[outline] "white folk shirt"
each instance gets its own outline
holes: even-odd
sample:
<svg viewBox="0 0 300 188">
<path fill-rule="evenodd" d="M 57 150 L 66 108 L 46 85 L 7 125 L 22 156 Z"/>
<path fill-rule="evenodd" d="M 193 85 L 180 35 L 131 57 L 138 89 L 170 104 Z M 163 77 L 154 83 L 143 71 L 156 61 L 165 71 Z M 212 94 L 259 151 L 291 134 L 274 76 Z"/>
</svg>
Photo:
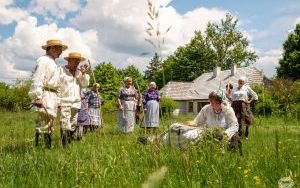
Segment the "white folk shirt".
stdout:
<svg viewBox="0 0 300 188">
<path fill-rule="evenodd" d="M 221 105 L 222 111 L 218 114 L 214 113 L 212 108 L 210 104 L 204 106 L 194 120 L 194 123 L 198 126 L 203 126 L 206 128 L 220 127 L 224 129 L 225 129 L 225 133 L 227 134 L 229 139 L 235 134 L 238 132 L 238 122 L 236 118 L 235 114 L 232 108 L 229 104 L 224 105 L 224 104 Z"/>
<path fill-rule="evenodd" d="M 75 74 L 75 78 L 66 67 L 59 67 L 57 72 L 59 76 L 58 77 L 57 83 L 59 87 L 58 94 L 60 105 L 66 107 L 70 107 L 80 109 L 81 101 L 81 88 L 87 87 L 89 83 L 90 78 L 88 74 L 82 75 L 80 71 L 76 70 Z"/>
<path fill-rule="evenodd" d="M 245 85 L 243 85 L 239 90 L 238 87 L 234 87 L 232 91 L 232 97 L 231 95 L 232 101 L 248 101 L 248 96 L 251 96 L 254 100 L 258 100 L 258 96 L 257 95 L 249 86 Z"/>
<path fill-rule="evenodd" d="M 43 100 L 43 104 L 49 114 L 55 117 L 56 117 L 57 109 L 57 93 L 52 91 L 57 91 L 57 86 L 53 80 L 53 75 L 56 71 L 57 70 L 57 66 L 54 60 L 48 56 L 46 55 L 41 57 L 37 59 L 35 70 L 33 74 L 32 80 L 32 84 L 28 94 L 32 100 L 38 99 L 42 99 Z M 42 108 L 38 108 L 37 110 L 45 113 L 44 109 Z"/>
</svg>

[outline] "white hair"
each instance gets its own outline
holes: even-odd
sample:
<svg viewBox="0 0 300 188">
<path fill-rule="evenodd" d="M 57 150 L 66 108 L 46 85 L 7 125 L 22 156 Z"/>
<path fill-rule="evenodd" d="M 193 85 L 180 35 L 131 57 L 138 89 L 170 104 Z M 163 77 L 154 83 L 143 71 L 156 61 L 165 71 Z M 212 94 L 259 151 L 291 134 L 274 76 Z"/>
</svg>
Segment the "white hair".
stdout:
<svg viewBox="0 0 300 188">
<path fill-rule="evenodd" d="M 156 86 L 156 83 L 154 82 L 150 82 L 149 85 L 153 85 Z"/>
</svg>

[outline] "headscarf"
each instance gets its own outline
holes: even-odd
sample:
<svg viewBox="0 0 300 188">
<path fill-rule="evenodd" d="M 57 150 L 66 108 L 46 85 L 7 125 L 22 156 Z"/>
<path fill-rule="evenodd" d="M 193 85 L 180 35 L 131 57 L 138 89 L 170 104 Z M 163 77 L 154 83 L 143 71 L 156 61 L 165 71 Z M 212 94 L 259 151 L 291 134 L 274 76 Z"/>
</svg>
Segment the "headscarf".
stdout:
<svg viewBox="0 0 300 188">
<path fill-rule="evenodd" d="M 246 82 L 247 78 L 246 76 L 242 76 L 238 79 L 244 82 Z"/>
</svg>

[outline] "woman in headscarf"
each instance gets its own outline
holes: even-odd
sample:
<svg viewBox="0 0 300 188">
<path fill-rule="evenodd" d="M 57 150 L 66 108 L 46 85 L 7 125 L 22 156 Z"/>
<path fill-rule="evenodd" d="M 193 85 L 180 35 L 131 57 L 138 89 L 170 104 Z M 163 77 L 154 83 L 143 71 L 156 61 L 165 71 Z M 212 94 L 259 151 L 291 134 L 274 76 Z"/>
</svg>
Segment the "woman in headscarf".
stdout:
<svg viewBox="0 0 300 188">
<path fill-rule="evenodd" d="M 99 93 L 100 85 L 99 83 L 94 83 L 92 88 L 91 89 L 87 94 L 88 102 L 89 113 L 90 119 L 90 130 L 93 131 L 98 128 L 102 126 L 102 122 L 101 105 L 101 97 Z"/>
<path fill-rule="evenodd" d="M 209 100 L 209 104 L 205 105 L 194 119 L 193 121 L 189 121 L 184 124 L 178 123 L 174 123 L 169 127 L 169 131 L 162 137 L 163 143 L 171 143 L 180 147 L 185 148 L 189 142 L 193 141 L 197 141 L 205 132 L 205 130 L 215 130 L 214 135 L 215 138 L 220 140 L 227 139 L 230 145 L 232 145 L 239 141 L 238 132 L 238 124 L 237 119 L 233 110 L 229 103 L 226 101 L 226 97 L 225 93 L 221 90 L 213 91 L 208 96 Z M 144 143 L 148 141 L 141 137 L 139 140 Z M 223 131 L 224 133 L 225 139 L 223 136 Z"/>
<path fill-rule="evenodd" d="M 145 126 L 143 123 L 142 127 L 146 126 L 148 130 L 149 129 L 153 129 L 154 130 L 159 127 L 159 102 L 160 98 L 159 94 L 157 90 L 156 83 L 154 82 L 150 82 L 148 87 L 148 91 L 145 92 L 143 96 L 143 104 L 145 115 Z"/>
<path fill-rule="evenodd" d="M 123 87 L 119 90 L 119 92 L 117 96 L 117 103 L 119 108 L 118 117 L 118 130 L 123 133 L 129 133 L 133 132 L 134 128 L 135 120 L 135 108 L 137 96 L 137 92 L 133 85 L 132 84 L 132 78 L 130 77 L 125 77 L 123 81 L 124 83 Z"/>
<path fill-rule="evenodd" d="M 231 100 L 232 98 L 232 106 L 234 110 L 236 116 L 238 120 L 239 126 L 239 135 L 242 136 L 244 132 L 245 137 L 248 139 L 249 131 L 249 126 L 251 125 L 253 117 L 250 105 L 253 100 L 258 100 L 258 96 L 257 95 L 249 86 L 245 84 L 247 77 L 243 76 L 239 78 L 237 87 L 233 88 L 232 93 Z M 243 130 L 243 126 L 245 126 L 245 131 L 244 131 Z"/>
</svg>

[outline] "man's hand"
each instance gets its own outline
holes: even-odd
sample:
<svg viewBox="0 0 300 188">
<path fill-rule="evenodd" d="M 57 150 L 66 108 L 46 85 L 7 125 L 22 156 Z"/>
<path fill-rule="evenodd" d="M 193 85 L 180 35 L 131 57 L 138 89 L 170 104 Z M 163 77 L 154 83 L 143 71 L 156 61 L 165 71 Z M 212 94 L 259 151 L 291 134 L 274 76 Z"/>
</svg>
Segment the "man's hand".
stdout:
<svg viewBox="0 0 300 188">
<path fill-rule="evenodd" d="M 119 108 L 122 112 L 124 109 L 122 105 L 119 105 Z"/>
<path fill-rule="evenodd" d="M 37 99 L 35 100 L 35 104 L 38 108 L 42 108 L 43 106 L 43 100 L 41 99 Z"/>
<path fill-rule="evenodd" d="M 80 70 L 83 76 L 84 74 L 85 76 L 86 70 L 86 69 L 83 65 Z"/>
<path fill-rule="evenodd" d="M 250 104 L 252 101 L 253 100 L 245 100 L 245 103 Z"/>
</svg>

